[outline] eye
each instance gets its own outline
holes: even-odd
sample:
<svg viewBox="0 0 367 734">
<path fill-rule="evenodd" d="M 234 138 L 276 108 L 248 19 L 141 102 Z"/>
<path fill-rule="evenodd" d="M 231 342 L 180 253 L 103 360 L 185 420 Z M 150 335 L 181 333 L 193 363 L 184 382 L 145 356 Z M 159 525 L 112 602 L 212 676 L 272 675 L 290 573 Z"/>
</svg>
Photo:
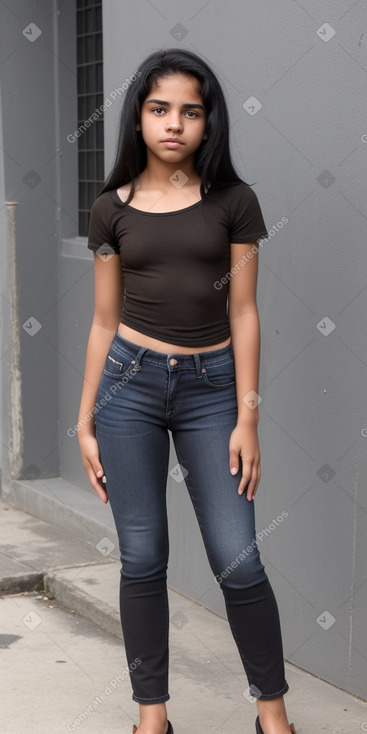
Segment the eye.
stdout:
<svg viewBox="0 0 367 734">
<path fill-rule="evenodd" d="M 199 116 L 196 112 L 189 110 L 187 113 L 187 115 L 190 115 L 194 116 L 189 118 L 192 119 L 199 117 L 197 116 Z"/>
<path fill-rule="evenodd" d="M 158 113 L 166 111 L 162 108 L 154 108 L 153 111 L 154 113 Z M 157 115 L 160 116 L 162 115 Z"/>
</svg>

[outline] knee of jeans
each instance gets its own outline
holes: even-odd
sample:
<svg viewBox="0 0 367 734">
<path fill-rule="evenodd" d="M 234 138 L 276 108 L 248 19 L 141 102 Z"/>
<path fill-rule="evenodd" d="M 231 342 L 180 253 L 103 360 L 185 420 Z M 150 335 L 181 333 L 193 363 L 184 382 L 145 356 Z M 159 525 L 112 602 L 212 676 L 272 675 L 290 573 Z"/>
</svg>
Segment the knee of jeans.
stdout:
<svg viewBox="0 0 367 734">
<path fill-rule="evenodd" d="M 247 555 L 241 553 L 227 565 L 219 570 L 215 575 L 215 579 L 222 588 L 223 592 L 226 589 L 239 589 L 248 588 L 256 585 L 267 579 L 267 577 L 264 566 L 261 561 L 259 553 L 255 552 Z"/>
<path fill-rule="evenodd" d="M 162 551 L 155 553 L 151 550 L 145 553 L 141 552 L 126 552 L 126 550 L 120 550 L 121 569 L 121 573 L 125 578 L 141 579 L 165 578 L 167 573 L 168 559 L 168 554 Z"/>
</svg>

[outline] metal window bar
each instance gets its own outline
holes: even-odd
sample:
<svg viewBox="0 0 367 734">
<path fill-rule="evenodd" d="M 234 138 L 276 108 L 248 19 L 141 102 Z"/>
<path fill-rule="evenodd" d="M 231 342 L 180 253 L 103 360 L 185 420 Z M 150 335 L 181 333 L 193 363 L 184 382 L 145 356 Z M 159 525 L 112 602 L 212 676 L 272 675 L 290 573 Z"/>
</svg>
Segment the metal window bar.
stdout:
<svg viewBox="0 0 367 734">
<path fill-rule="evenodd" d="M 77 86 L 78 108 L 78 128 L 81 134 L 78 138 L 79 224 L 79 236 L 87 236 L 88 232 L 89 217 L 92 204 L 102 187 L 104 180 L 104 117 L 100 108 L 103 102 L 103 66 L 102 43 L 102 0 L 77 0 Z M 98 112 L 98 120 L 90 119 L 94 112 Z"/>
</svg>

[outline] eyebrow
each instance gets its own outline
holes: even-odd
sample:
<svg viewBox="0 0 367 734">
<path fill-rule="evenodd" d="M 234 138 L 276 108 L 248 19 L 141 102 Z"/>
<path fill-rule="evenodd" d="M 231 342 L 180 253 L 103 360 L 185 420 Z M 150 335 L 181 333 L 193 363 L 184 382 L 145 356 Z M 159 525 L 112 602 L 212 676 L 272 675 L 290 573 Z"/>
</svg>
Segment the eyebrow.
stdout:
<svg viewBox="0 0 367 734">
<path fill-rule="evenodd" d="M 205 112 L 205 109 L 203 105 L 195 103 L 186 103 L 181 106 L 186 109 L 201 109 Z M 163 106 L 170 106 L 169 102 L 156 99 L 149 99 L 151 100 L 147 100 L 148 105 L 150 103 L 159 104 Z"/>
</svg>

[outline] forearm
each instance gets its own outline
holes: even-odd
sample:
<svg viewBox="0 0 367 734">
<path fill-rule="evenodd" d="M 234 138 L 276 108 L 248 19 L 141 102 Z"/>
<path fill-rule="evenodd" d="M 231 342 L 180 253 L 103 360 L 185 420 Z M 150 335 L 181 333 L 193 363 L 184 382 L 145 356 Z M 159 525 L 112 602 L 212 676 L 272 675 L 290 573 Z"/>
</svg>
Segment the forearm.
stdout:
<svg viewBox="0 0 367 734">
<path fill-rule="evenodd" d="M 230 318 L 231 336 L 235 367 L 238 413 L 238 423 L 246 423 L 257 424 L 259 419 L 256 395 L 251 396 L 251 390 L 258 394 L 260 357 L 260 326 L 257 308 L 242 314 L 240 313 Z M 253 396 L 256 403 L 251 402 Z"/>
<path fill-rule="evenodd" d="M 92 323 L 87 347 L 84 378 L 78 420 L 78 426 L 80 424 L 79 435 L 94 433 L 94 422 L 93 409 L 95 405 L 98 388 L 102 374 L 107 354 L 115 333 L 116 328 L 106 328 L 96 323 Z"/>
</svg>

